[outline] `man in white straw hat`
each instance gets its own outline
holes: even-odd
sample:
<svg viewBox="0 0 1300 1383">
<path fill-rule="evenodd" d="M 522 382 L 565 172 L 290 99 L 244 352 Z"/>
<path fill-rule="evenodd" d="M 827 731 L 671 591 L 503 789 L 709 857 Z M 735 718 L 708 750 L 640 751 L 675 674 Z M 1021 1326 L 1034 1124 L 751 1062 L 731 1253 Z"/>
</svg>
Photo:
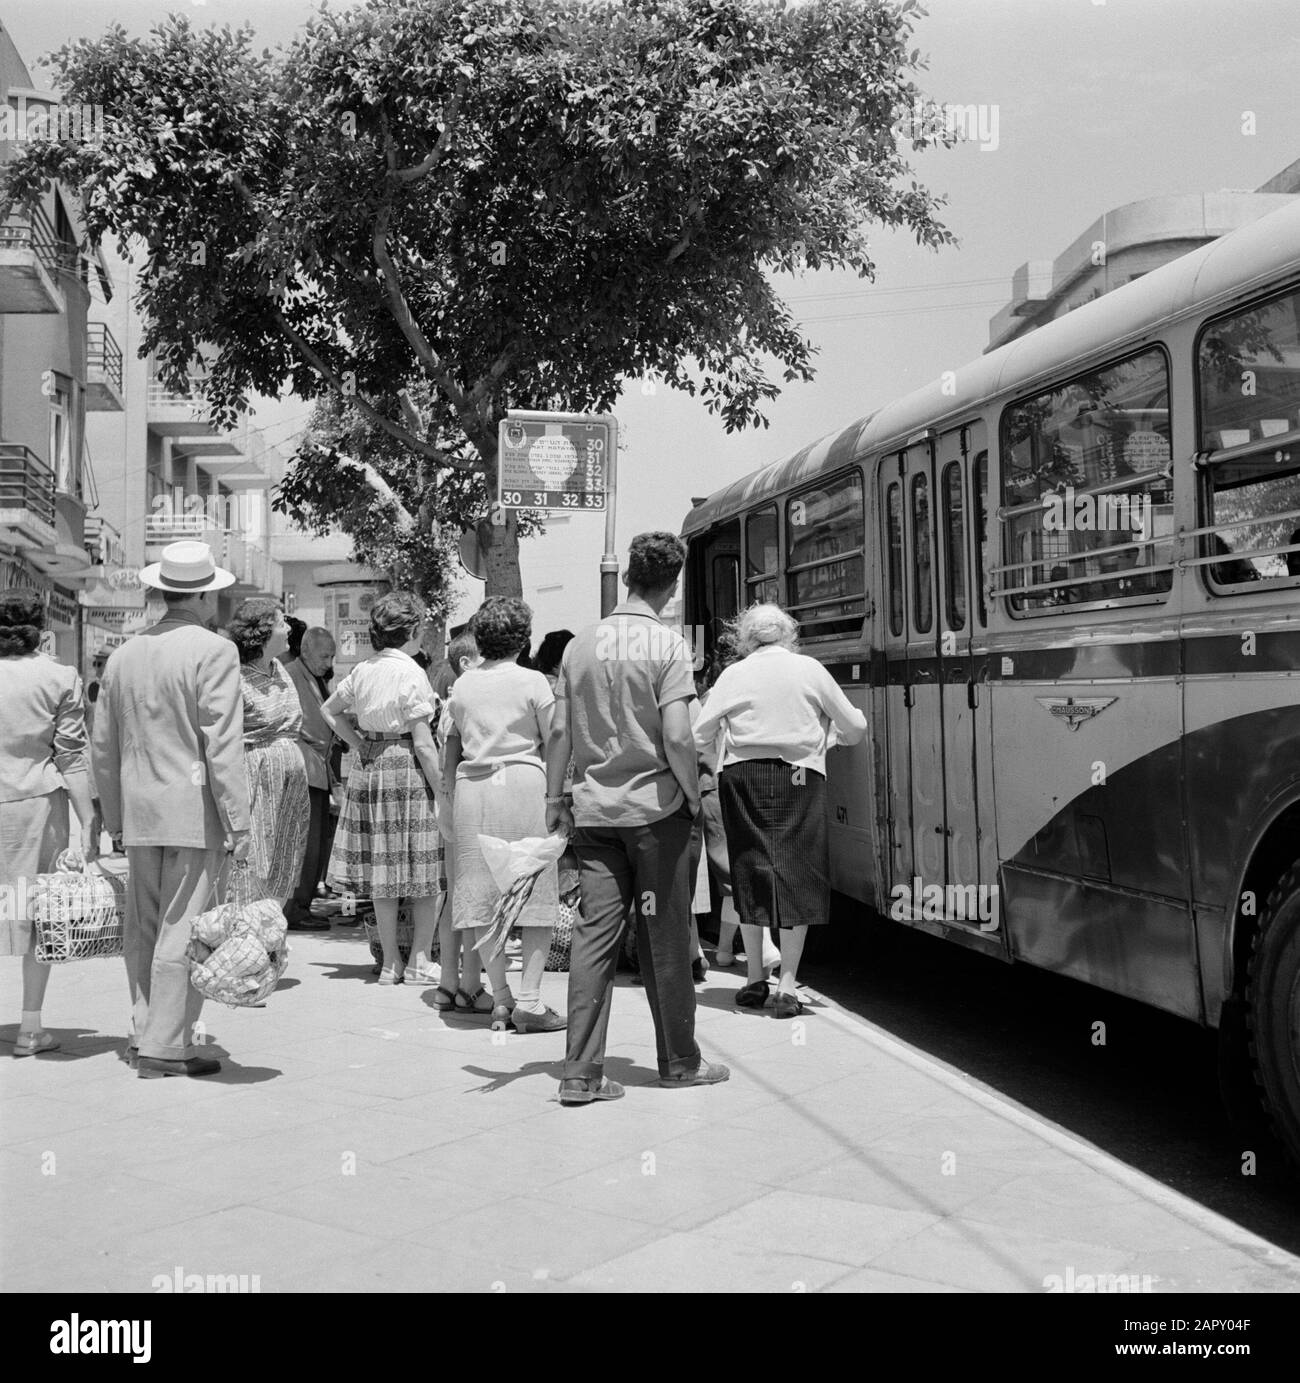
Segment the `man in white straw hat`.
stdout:
<svg viewBox="0 0 1300 1383">
<path fill-rule="evenodd" d="M 196 1055 L 193 1030 L 204 1001 L 190 983 L 186 952 L 193 917 L 215 902 L 216 886 L 229 850 L 237 860 L 248 856 L 250 819 L 243 746 L 243 714 L 237 645 L 207 627 L 216 612 L 217 591 L 235 582 L 233 574 L 216 567 L 208 545 L 185 540 L 165 547 L 161 561 L 143 568 L 141 582 L 161 592 L 168 608 L 159 623 L 128 640 L 111 655 L 103 676 L 93 735 L 93 767 L 106 829 L 125 845 L 129 866 L 124 951 L 134 1010 L 128 1056 L 141 1078 L 208 1075 L 220 1070 L 220 1062 Z"/>
</svg>

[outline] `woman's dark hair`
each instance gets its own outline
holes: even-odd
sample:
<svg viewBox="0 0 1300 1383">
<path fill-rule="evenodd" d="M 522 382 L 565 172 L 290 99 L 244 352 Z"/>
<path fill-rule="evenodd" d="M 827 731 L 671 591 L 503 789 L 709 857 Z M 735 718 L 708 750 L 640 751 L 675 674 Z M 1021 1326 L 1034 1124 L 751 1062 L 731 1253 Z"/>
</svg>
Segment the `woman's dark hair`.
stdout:
<svg viewBox="0 0 1300 1383">
<path fill-rule="evenodd" d="M 566 629 L 549 632 L 543 639 L 534 658 L 534 665 L 537 670 L 547 675 L 555 674 L 559 668 L 565 647 L 574 637 L 573 632 Z"/>
<path fill-rule="evenodd" d="M 686 546 L 676 534 L 666 531 L 653 531 L 635 536 L 631 541 L 626 579 L 629 590 L 659 590 L 671 584 L 680 572 L 686 558 Z"/>
<path fill-rule="evenodd" d="M 280 605 L 276 600 L 264 597 L 255 597 L 243 601 L 235 610 L 227 627 L 227 633 L 238 649 L 241 663 L 248 664 L 260 657 L 282 612 Z"/>
<path fill-rule="evenodd" d="M 0 656 L 13 656 L 32 652 L 38 647 L 41 632 L 45 625 L 45 605 L 40 595 L 30 590 L 13 590 L 0 594 Z"/>
<path fill-rule="evenodd" d="M 378 598 L 371 607 L 369 636 L 372 647 L 376 652 L 391 648 L 398 648 L 407 643 L 425 619 L 425 606 L 415 595 L 409 592 L 395 591 Z"/>
<path fill-rule="evenodd" d="M 306 622 L 292 615 L 286 615 L 286 621 L 289 627 L 288 646 L 288 656 L 294 658 L 300 657 L 302 641 L 308 627 Z"/>
<path fill-rule="evenodd" d="M 511 597 L 494 597 L 484 602 L 472 620 L 472 630 L 479 650 L 487 660 L 512 657 L 530 645 L 532 609 L 520 599 Z"/>
</svg>

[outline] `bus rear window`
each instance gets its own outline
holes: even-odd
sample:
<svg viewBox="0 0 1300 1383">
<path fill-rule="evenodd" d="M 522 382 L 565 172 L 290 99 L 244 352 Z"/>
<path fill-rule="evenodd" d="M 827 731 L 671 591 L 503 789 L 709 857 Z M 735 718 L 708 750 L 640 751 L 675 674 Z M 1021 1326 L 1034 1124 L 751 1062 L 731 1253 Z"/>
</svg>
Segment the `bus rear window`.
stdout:
<svg viewBox="0 0 1300 1383">
<path fill-rule="evenodd" d="M 1198 379 L 1200 395 L 1200 451 L 1211 452 L 1260 443 L 1300 431 L 1300 289 L 1210 324 L 1202 334 L 1198 351 Z"/>
<path fill-rule="evenodd" d="M 865 613 L 865 522 L 862 473 L 855 469 L 832 478 L 787 500 L 786 513 L 788 610 L 801 624 L 805 638 L 860 633 Z"/>
<path fill-rule="evenodd" d="M 1163 351 L 1155 348 L 1007 408 L 1002 415 L 1004 572 L 1000 587 L 1015 613 L 1028 613 L 1167 593 L 1172 586 L 1171 545 L 1173 526 L 1168 366 Z"/>
</svg>

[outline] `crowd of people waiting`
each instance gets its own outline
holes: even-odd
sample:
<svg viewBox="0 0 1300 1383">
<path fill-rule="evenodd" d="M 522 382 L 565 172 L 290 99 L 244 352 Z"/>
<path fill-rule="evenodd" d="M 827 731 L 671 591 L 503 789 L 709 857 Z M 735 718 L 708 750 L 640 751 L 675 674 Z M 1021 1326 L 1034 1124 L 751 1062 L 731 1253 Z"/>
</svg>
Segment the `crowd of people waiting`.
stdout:
<svg viewBox="0 0 1300 1383">
<path fill-rule="evenodd" d="M 100 824 L 127 858 L 124 953 L 133 1009 L 127 1057 L 141 1077 L 212 1074 L 221 1063 L 198 1055 L 192 1039 L 202 1000 L 188 980 L 189 924 L 227 886 L 231 866 L 250 871 L 254 895 L 275 900 L 296 929 L 329 927 L 312 912 L 320 875 L 336 893 L 371 900 L 382 955 L 378 985 L 433 985 L 432 1006 L 522 1033 L 568 1031 L 559 1101 L 579 1105 L 624 1094 L 603 1072 L 611 998 L 629 927 L 654 1024 L 660 1084 L 685 1087 L 727 1080 L 727 1067 L 704 1060 L 695 1038 L 695 988 L 706 970 L 691 904 L 706 870 L 722 900 L 717 962 L 733 964 L 736 930 L 744 939 L 747 980 L 736 1005 L 762 1009 L 778 964 L 775 1016 L 802 1012 L 797 973 L 808 928 L 830 918 L 825 752 L 861 739 L 867 724 L 819 662 L 797 652 L 797 624 L 775 604 L 743 611 L 697 679 L 694 650 L 658 618 L 676 591 L 686 549 L 673 533 L 638 535 L 629 551 L 626 599 L 594 626 L 548 634 L 531 660 L 531 610 L 521 599 L 489 598 L 432 671 L 421 654 L 426 612 L 417 597 L 398 590 L 375 599 L 369 616 L 372 653 L 330 690 L 334 645 L 326 630 L 294 630 L 277 602 L 257 597 L 238 606 L 223 633 L 214 631 L 218 592 L 233 582 L 203 543 L 174 543 L 140 578 L 163 596 L 165 616 L 97 665 L 91 719 L 77 672 L 37 652 L 44 611 L 39 595 L 12 590 L 0 600 L 0 885 L 52 871 L 61 852 L 86 862 L 97 854 Z M 501 894 L 479 837 L 512 842 L 554 834 L 567 836 L 581 885 L 571 947 L 566 1015 L 542 1003 L 542 978 L 560 899 L 556 866 L 544 867 L 515 922 L 522 937 L 515 992 L 504 953 L 485 944 Z M 31 923 L 14 908 L 0 927 L 0 953 L 23 956 L 23 1003 L 15 1057 L 56 1050 L 41 1013 L 50 967 L 36 963 Z M 330 800 L 343 745 L 353 756 L 332 830 Z M 403 904 L 412 927 L 405 957 L 398 935 Z M 81 831 L 71 839 L 69 800 Z"/>
</svg>

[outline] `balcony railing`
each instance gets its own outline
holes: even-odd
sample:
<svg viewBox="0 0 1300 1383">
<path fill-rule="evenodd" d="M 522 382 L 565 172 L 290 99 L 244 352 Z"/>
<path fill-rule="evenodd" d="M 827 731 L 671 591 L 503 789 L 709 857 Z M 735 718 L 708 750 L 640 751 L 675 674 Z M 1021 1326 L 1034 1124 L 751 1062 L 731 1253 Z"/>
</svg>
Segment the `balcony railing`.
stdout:
<svg viewBox="0 0 1300 1383">
<path fill-rule="evenodd" d="M 39 540 L 52 541 L 49 535 L 54 532 L 55 510 L 55 479 L 53 471 L 29 448 L 21 444 L 0 442 L 0 527 L 18 529 Z M 34 526 L 28 522 L 28 517 L 35 522 Z"/>
<path fill-rule="evenodd" d="M 122 411 L 121 397 L 123 386 L 123 353 L 107 323 L 93 322 L 87 325 L 87 407 L 99 411 Z"/>
</svg>

